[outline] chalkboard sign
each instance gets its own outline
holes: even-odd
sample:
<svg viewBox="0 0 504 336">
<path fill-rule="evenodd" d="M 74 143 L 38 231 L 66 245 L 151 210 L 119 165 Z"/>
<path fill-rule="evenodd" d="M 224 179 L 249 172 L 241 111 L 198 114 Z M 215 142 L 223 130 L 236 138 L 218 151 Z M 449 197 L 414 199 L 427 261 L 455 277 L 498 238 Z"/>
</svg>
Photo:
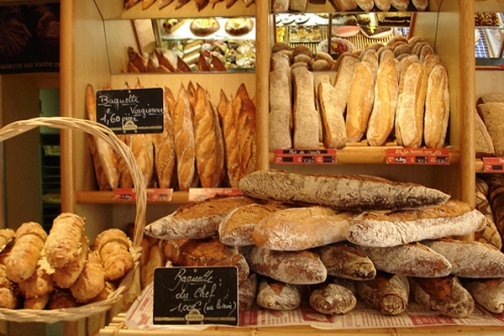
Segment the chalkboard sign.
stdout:
<svg viewBox="0 0 504 336">
<path fill-rule="evenodd" d="M 110 128 L 114 133 L 119 134 L 156 133 L 163 133 L 164 96 L 162 88 L 140 88 L 138 89 L 106 90 L 97 90 L 96 95 L 96 107 L 97 121 L 102 124 Z"/>
<path fill-rule="evenodd" d="M 213 324 L 238 325 L 238 267 L 168 267 L 166 268 L 156 268 L 154 276 L 153 324 L 181 324 L 185 325 L 194 324 Z"/>
</svg>

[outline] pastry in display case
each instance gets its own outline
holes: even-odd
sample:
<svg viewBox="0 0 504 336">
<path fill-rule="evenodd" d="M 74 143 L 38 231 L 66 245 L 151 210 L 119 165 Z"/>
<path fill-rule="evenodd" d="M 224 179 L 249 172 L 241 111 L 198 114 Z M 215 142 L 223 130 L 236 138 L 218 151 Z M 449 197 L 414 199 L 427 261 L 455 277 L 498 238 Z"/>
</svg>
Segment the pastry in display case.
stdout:
<svg viewBox="0 0 504 336">
<path fill-rule="evenodd" d="M 475 21 L 475 56 L 477 65 L 485 65 L 498 64 L 504 55 L 504 34 L 503 13 L 499 12 L 476 12 L 474 17 Z"/>
</svg>

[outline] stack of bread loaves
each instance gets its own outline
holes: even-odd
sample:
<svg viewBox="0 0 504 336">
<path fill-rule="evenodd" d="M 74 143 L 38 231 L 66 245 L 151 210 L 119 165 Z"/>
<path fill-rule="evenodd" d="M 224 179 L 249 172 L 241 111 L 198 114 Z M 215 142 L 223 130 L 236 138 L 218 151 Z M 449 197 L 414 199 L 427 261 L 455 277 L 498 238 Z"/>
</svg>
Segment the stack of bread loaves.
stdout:
<svg viewBox="0 0 504 336">
<path fill-rule="evenodd" d="M 76 307 L 107 299 L 108 295 L 113 292 L 122 279 L 134 266 L 134 259 L 131 249 L 131 242 L 123 231 L 116 229 L 108 229 L 99 234 L 91 245 L 84 231 L 85 219 L 72 213 L 61 213 L 54 221 L 49 234 L 45 232 L 41 225 L 35 222 L 25 222 L 15 231 L 8 229 L 0 230 L 1 249 L 0 258 L 0 307 L 11 309 L 58 309 Z"/>
<path fill-rule="evenodd" d="M 438 148 L 445 146 L 450 110 L 450 97 L 447 71 L 431 45 L 419 37 L 406 38 L 402 36 L 396 36 L 385 45 L 377 43 L 358 51 L 343 53 L 335 62 L 327 53 L 319 52 L 312 56 L 311 50 L 303 45 L 291 49 L 286 43 L 278 43 L 273 47 L 272 64 L 269 81 L 270 91 L 270 150 L 294 148 L 319 148 L 321 141 L 326 148 L 343 148 L 348 144 L 365 140 L 370 146 L 382 146 L 391 141 L 401 146 L 415 148 L 421 147 Z M 336 70 L 334 82 L 328 73 L 317 73 L 318 70 Z"/>
<path fill-rule="evenodd" d="M 256 147 L 256 115 L 254 102 L 250 97 L 244 84 L 240 85 L 234 97 L 230 100 L 222 90 L 217 104 L 206 89 L 199 84 L 189 82 L 187 86 L 181 85 L 176 97 L 168 87 L 164 88 L 165 111 L 163 115 L 164 121 L 163 133 L 122 135 L 118 137 L 129 145 L 141 170 L 147 186 L 165 188 L 172 188 L 185 191 L 192 187 L 200 186 L 206 188 L 225 186 L 237 187 L 240 178 L 255 169 Z M 113 190 L 117 188 L 133 188 L 133 182 L 126 162 L 104 141 L 96 137 L 90 136 L 89 145 L 93 158 L 96 178 L 100 190 Z M 86 101 L 88 119 L 96 121 L 96 101 L 95 92 L 92 85 L 87 84 Z M 141 88 L 139 82 L 136 87 Z"/>
<path fill-rule="evenodd" d="M 487 298 L 475 289 L 490 286 L 483 278 L 504 279 L 504 254 L 492 245 L 479 241 L 463 241 L 453 238 L 484 230 L 486 223 L 485 216 L 465 203 L 452 199 L 441 191 L 416 184 L 395 182 L 383 178 L 361 175 L 320 175 L 291 173 L 271 170 L 253 172 L 240 180 L 239 187 L 245 196 L 221 197 L 207 200 L 181 207 L 173 213 L 147 225 L 144 232 L 148 236 L 158 238 L 163 254 L 174 265 L 189 266 L 235 265 L 239 271 L 239 283 L 240 309 L 248 309 L 254 305 L 273 310 L 295 310 L 305 298 L 315 311 L 325 314 L 343 314 L 353 310 L 358 299 L 371 305 L 385 314 L 394 315 L 406 310 L 411 291 L 416 301 L 427 309 L 442 315 L 461 317 L 472 314 L 475 301 L 490 310 Z M 502 295 L 504 285 L 494 289 Z M 498 299 L 501 311 L 504 307 L 504 300 Z"/>
</svg>

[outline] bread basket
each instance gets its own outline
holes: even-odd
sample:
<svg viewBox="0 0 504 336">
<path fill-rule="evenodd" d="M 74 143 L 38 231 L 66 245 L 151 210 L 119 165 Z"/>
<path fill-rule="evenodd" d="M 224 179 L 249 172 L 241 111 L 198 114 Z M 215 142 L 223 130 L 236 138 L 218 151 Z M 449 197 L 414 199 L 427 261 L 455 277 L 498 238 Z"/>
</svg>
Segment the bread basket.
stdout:
<svg viewBox="0 0 504 336">
<path fill-rule="evenodd" d="M 145 216 L 147 199 L 146 188 L 141 172 L 129 147 L 116 136 L 108 127 L 93 121 L 68 117 L 38 117 L 36 118 L 12 122 L 0 129 L 0 141 L 4 141 L 40 126 L 62 129 L 79 130 L 104 140 L 112 146 L 116 152 L 124 158 L 130 170 L 136 193 L 136 205 L 135 228 L 131 251 L 134 261 L 134 267 L 124 276 L 114 292 L 109 295 L 108 299 L 72 308 L 46 310 L 24 309 L 10 309 L 0 308 L 0 320 L 16 322 L 34 322 L 53 323 L 63 321 L 74 321 L 107 311 L 118 302 L 134 280 L 135 273 L 138 268 L 141 251 L 141 242 L 145 225 Z"/>
</svg>

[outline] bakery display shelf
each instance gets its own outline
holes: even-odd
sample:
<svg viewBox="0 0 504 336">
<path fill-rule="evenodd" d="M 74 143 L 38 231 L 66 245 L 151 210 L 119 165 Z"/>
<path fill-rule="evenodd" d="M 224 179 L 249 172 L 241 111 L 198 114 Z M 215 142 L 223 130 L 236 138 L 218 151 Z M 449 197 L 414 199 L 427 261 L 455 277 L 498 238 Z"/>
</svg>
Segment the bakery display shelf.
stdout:
<svg viewBox="0 0 504 336">
<path fill-rule="evenodd" d="M 219 2 L 213 7 L 210 3 L 206 7 L 199 11 L 194 1 L 190 1 L 180 8 L 175 10 L 176 0 L 164 8 L 159 9 L 158 1 L 154 2 L 150 7 L 144 10 L 141 2 L 130 8 L 125 10 L 123 4 L 124 0 L 96 0 L 95 2 L 104 20 L 131 19 L 144 19 L 167 18 L 182 18 L 205 17 L 215 16 L 224 17 L 251 16 L 255 16 L 255 3 L 247 7 L 242 0 L 237 0 L 230 8 L 226 8 L 225 2 Z"/>
<path fill-rule="evenodd" d="M 76 202 L 80 204 L 133 204 L 136 202 L 133 200 L 114 200 L 114 191 L 77 191 L 76 194 Z M 160 201 L 148 200 L 148 204 L 187 204 L 189 197 L 189 192 L 185 191 L 174 191 L 172 195 L 172 199 L 169 201 Z"/>
<path fill-rule="evenodd" d="M 229 19 L 222 17 L 217 17 L 216 19 L 219 24 L 219 29 L 215 32 L 211 34 L 204 36 L 195 36 L 191 30 L 190 27 L 193 20 L 191 19 L 186 19 L 180 27 L 170 34 L 165 31 L 162 26 L 163 24 L 163 20 L 158 20 L 157 22 L 161 35 L 162 40 L 174 40 L 195 39 L 218 40 L 224 41 L 231 40 L 256 40 L 255 27 L 255 19 L 251 18 L 254 23 L 254 26 L 251 31 L 245 34 L 238 36 L 228 34 L 225 29 L 225 25 Z"/>
</svg>

